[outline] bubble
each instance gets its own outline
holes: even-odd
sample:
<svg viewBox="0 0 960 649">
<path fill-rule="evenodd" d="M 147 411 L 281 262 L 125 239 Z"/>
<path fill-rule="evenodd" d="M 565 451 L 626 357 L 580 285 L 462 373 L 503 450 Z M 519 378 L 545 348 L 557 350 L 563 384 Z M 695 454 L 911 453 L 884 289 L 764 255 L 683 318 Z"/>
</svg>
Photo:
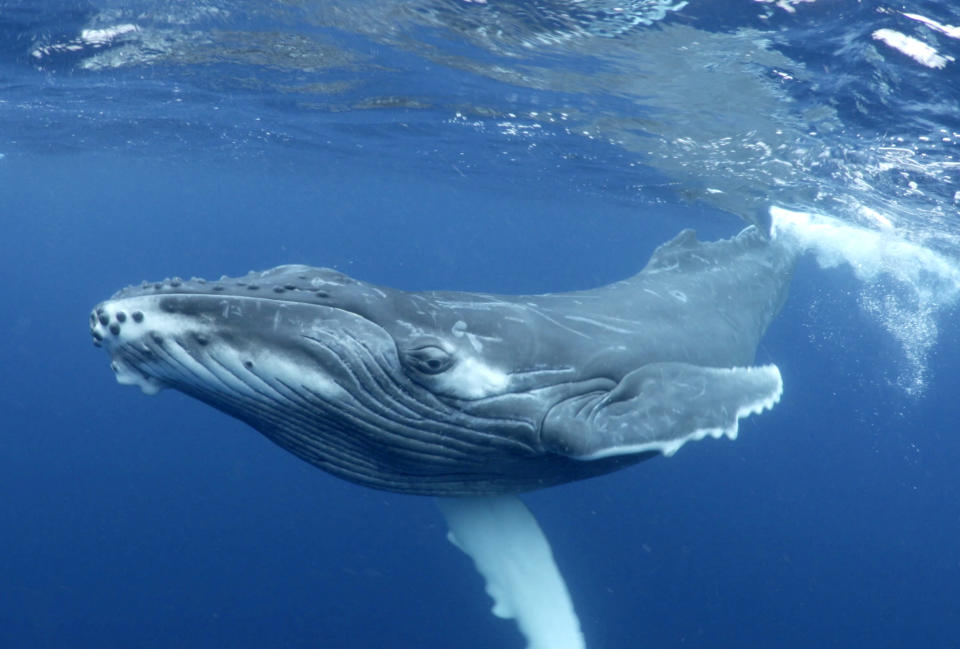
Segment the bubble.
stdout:
<svg viewBox="0 0 960 649">
<path fill-rule="evenodd" d="M 897 382 L 898 386 L 911 396 L 921 396 L 926 386 L 929 356 L 937 342 L 939 331 L 937 322 L 943 313 L 954 306 L 960 296 L 960 265 L 955 261 L 905 238 L 890 226 L 874 229 L 857 226 L 833 217 L 804 212 L 797 212 L 774 207 L 771 212 L 773 234 L 778 239 L 801 250 L 812 252 L 821 268 L 832 268 L 845 264 L 851 268 L 855 276 L 863 285 L 859 298 L 860 307 L 897 341 L 903 353 L 903 362 Z"/>
</svg>

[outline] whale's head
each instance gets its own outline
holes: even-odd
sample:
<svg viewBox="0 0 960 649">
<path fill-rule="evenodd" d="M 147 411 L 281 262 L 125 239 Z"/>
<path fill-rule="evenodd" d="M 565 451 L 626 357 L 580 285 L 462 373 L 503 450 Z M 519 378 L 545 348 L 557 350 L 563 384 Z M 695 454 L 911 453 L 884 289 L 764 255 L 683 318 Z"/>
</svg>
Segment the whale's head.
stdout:
<svg viewBox="0 0 960 649">
<path fill-rule="evenodd" d="M 94 344 L 107 350 L 118 382 L 138 386 L 149 395 L 169 387 L 198 399 L 252 425 L 287 450 L 332 473 L 366 485 L 395 491 L 446 495 L 522 491 L 607 471 L 640 458 L 622 458 L 598 465 L 544 452 L 539 429 L 548 409 L 565 393 L 570 369 L 507 370 L 508 355 L 483 332 L 465 331 L 465 322 L 445 317 L 451 311 L 436 305 L 443 300 L 366 284 L 332 270 L 302 266 L 286 266 L 217 281 L 171 279 L 127 288 L 95 307 L 89 318 Z M 521 356 L 531 337 L 518 318 L 498 323 L 517 329 L 514 351 Z"/>
</svg>

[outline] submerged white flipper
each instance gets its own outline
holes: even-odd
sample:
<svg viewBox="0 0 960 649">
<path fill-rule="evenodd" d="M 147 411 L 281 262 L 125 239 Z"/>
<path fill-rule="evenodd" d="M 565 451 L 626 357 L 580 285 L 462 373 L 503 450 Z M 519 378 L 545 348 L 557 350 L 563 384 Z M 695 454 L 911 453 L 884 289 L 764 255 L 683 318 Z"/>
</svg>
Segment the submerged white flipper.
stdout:
<svg viewBox="0 0 960 649">
<path fill-rule="evenodd" d="M 533 515 L 519 499 L 509 496 L 437 499 L 449 527 L 448 539 L 474 560 L 477 569 L 486 581 L 486 591 L 494 599 L 493 614 L 499 617 L 516 619 L 519 628 L 528 641 L 528 649 L 585 649 L 585 642 L 565 583 L 556 565 L 549 543 Z"/>
</svg>

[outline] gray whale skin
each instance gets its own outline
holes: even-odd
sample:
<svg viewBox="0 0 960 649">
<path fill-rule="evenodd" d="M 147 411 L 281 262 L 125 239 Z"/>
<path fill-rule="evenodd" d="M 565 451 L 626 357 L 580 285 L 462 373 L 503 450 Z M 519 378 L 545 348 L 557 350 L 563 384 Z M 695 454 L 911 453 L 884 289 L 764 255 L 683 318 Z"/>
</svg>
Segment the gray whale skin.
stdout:
<svg viewBox="0 0 960 649">
<path fill-rule="evenodd" d="M 91 312 L 90 329 L 96 345 L 106 348 L 119 383 L 139 385 L 147 394 L 171 387 L 248 423 L 286 450 L 335 475 L 371 487 L 399 492 L 445 496 L 512 494 L 606 473 L 659 454 L 671 454 L 690 439 L 736 435 L 738 419 L 774 405 L 783 388 L 776 366 L 752 366 L 758 341 L 784 299 L 793 267 L 793 254 L 752 226 L 731 239 L 700 243 L 689 229 L 658 248 L 644 269 L 632 277 L 597 289 L 555 294 L 512 296 L 441 291 L 409 292 L 369 284 L 328 269 L 291 265 L 217 281 L 172 279 L 123 289 Z"/>
</svg>

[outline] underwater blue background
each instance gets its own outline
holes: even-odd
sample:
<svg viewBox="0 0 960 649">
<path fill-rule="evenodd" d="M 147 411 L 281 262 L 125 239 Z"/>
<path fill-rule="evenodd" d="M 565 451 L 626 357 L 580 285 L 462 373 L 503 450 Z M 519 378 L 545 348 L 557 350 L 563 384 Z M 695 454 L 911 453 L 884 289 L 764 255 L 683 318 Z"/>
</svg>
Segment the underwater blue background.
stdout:
<svg viewBox="0 0 960 649">
<path fill-rule="evenodd" d="M 515 293 L 586 289 L 639 271 L 655 246 L 689 226 L 704 240 L 733 234 L 756 214 L 754 204 L 711 203 L 708 186 L 802 209 L 827 209 L 819 195 L 854 191 L 856 172 L 874 168 L 869 154 L 892 130 L 925 143 L 911 161 L 943 166 L 908 183 L 879 170 L 868 192 L 904 233 L 955 265 L 960 258 L 954 161 L 960 100 L 955 61 L 934 69 L 877 45 L 874 29 L 923 25 L 902 15 L 913 11 L 956 26 L 960 16 L 946 1 L 879 9 L 850 2 L 690 4 L 654 17 L 647 2 L 627 3 L 648 21 L 626 23 L 611 9 L 583 16 L 575 2 L 551 14 L 512 3 L 484 6 L 506 35 L 497 48 L 479 39 L 473 3 L 340 4 L 189 3 L 204 15 L 186 18 L 179 3 L 33 3 L 0 1 L 0 305 L 0 369 L 0 647 L 523 647 L 513 623 L 495 619 L 471 562 L 447 541 L 444 522 L 430 499 L 375 492 L 337 480 L 292 457 L 237 421 L 171 391 L 151 398 L 116 384 L 103 352 L 92 347 L 86 324 L 91 307 L 124 285 L 174 275 L 215 277 L 292 262 L 331 267 L 368 281 L 409 289 L 435 288 Z M 774 410 L 743 420 L 737 442 L 706 440 L 618 473 L 524 496 L 552 543 L 591 647 L 960 647 L 959 328 L 953 294 L 934 281 L 920 305 L 937 328 L 936 343 L 922 359 L 922 389 L 906 390 L 912 368 L 890 327 L 863 306 L 864 285 L 847 266 L 824 270 L 808 255 L 799 265 L 788 302 L 762 342 L 757 361 L 778 363 L 786 393 Z M 656 84 L 635 95 L 615 89 L 603 48 L 633 46 L 628 39 L 675 28 L 725 35 L 760 29 L 811 75 L 789 92 L 798 115 L 829 105 L 839 126 L 810 135 L 828 151 L 843 150 L 828 171 L 808 166 L 779 184 L 737 185 L 733 179 L 760 178 L 760 163 L 735 155 L 741 173 L 668 162 L 624 139 L 641 127 L 665 135 L 695 127 L 681 115 L 654 128 L 662 108 L 631 104 L 659 92 Z M 254 45 L 204 52 L 205 40 L 162 49 L 188 32 Z M 860 75 L 847 39 L 877 47 L 874 74 Z M 139 30 L 98 41 L 81 30 L 137 23 Z M 749 107 L 736 116 L 717 98 L 718 124 L 756 119 Z M 832 215 L 857 226 L 856 211 L 837 200 Z M 960 56 L 960 45 L 940 31 L 940 54 Z M 538 51 L 522 38 L 526 33 L 551 34 Z M 523 56 L 558 74 L 546 83 Z M 571 90 L 575 72 L 599 85 Z M 903 285 L 879 282 L 870 291 L 904 292 Z"/>
</svg>

